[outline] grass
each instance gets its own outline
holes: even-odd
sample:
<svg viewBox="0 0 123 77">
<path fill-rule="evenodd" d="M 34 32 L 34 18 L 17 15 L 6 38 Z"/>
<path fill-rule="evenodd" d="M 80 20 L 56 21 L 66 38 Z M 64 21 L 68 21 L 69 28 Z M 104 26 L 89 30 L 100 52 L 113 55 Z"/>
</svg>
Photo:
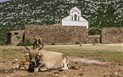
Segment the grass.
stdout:
<svg viewBox="0 0 123 77">
<path fill-rule="evenodd" d="M 24 59 L 23 55 L 24 57 L 23 49 L 17 49 L 19 48 L 15 49 L 17 48 L 11 49 L 12 48 L 8 48 L 4 49 L 0 49 L 0 57 L 2 57 L 2 59 L 9 60 L 11 61 L 17 59 L 21 60 Z"/>
<path fill-rule="evenodd" d="M 69 55 L 74 56 L 78 56 L 86 58 L 90 58 L 95 59 L 102 61 L 117 62 L 123 63 L 123 55 L 122 48 L 120 45 L 119 48 L 116 46 L 115 47 L 111 46 L 114 48 L 111 48 L 107 46 L 83 46 L 85 47 L 77 46 L 48 46 L 44 48 L 47 49 L 45 50 L 52 51 L 61 52 L 66 54 Z"/>
<path fill-rule="evenodd" d="M 83 46 L 75 45 L 48 45 L 44 46 L 44 49 L 48 51 L 52 51 L 61 52 L 71 56 L 78 56 L 86 58 L 97 59 L 95 60 L 105 61 L 117 63 L 122 63 L 123 65 L 123 55 L 122 46 L 120 45 L 94 45 L 96 46 L 90 45 L 81 45 Z M 0 47 L 0 57 L 4 58 L 2 59 L 12 60 L 17 58 L 19 59 L 23 59 L 24 53 L 22 52 L 26 52 L 25 51 L 24 47 L 20 47 L 16 46 L 17 47 L 6 46 L 8 47 Z"/>
</svg>

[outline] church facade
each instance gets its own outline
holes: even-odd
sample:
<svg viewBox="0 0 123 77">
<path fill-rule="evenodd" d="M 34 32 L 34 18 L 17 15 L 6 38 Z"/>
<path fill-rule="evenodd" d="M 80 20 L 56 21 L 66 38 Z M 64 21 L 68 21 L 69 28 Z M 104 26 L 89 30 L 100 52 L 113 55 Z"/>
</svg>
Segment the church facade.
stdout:
<svg viewBox="0 0 123 77">
<path fill-rule="evenodd" d="M 88 29 L 89 28 L 88 21 L 82 17 L 81 16 L 81 9 L 80 11 L 77 7 L 73 7 L 70 11 L 70 15 L 62 19 L 62 26 L 83 26 L 87 28 Z"/>
</svg>

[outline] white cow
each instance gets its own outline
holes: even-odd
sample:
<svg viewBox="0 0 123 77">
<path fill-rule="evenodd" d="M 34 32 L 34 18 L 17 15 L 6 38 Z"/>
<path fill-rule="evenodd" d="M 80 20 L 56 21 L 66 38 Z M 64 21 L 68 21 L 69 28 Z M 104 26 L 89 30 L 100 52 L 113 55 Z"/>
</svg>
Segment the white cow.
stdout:
<svg viewBox="0 0 123 77">
<path fill-rule="evenodd" d="M 66 56 L 61 53 L 49 51 L 41 50 L 43 48 L 30 48 L 26 47 L 26 48 L 28 51 L 30 60 L 30 64 L 33 64 L 37 66 L 38 67 L 34 70 L 39 71 L 43 71 L 52 69 L 67 70 L 68 68 L 68 62 L 69 62 L 67 58 L 65 57 Z"/>
</svg>

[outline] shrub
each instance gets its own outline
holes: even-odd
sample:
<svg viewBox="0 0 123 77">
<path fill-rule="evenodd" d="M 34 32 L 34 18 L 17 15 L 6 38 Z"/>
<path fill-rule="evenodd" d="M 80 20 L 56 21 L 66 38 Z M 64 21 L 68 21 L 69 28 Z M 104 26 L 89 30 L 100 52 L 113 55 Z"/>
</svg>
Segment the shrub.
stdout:
<svg viewBox="0 0 123 77">
<path fill-rule="evenodd" d="M 18 43 L 17 46 L 32 46 L 33 45 L 32 42 L 31 42 L 27 40 L 26 41 Z"/>
<path fill-rule="evenodd" d="M 51 45 L 55 45 L 55 43 L 51 43 Z"/>
<path fill-rule="evenodd" d="M 75 42 L 75 44 L 81 44 L 79 42 Z"/>
</svg>

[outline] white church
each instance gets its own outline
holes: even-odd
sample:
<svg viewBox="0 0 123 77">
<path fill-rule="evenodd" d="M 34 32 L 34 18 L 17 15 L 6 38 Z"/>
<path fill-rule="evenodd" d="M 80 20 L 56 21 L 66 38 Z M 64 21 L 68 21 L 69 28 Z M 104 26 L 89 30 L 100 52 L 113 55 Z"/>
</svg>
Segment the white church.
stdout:
<svg viewBox="0 0 123 77">
<path fill-rule="evenodd" d="M 84 26 L 88 29 L 89 28 L 88 23 L 88 21 L 82 17 L 81 16 L 81 9 L 80 11 L 77 7 L 73 7 L 70 11 L 70 15 L 62 19 L 62 26 Z"/>
</svg>

